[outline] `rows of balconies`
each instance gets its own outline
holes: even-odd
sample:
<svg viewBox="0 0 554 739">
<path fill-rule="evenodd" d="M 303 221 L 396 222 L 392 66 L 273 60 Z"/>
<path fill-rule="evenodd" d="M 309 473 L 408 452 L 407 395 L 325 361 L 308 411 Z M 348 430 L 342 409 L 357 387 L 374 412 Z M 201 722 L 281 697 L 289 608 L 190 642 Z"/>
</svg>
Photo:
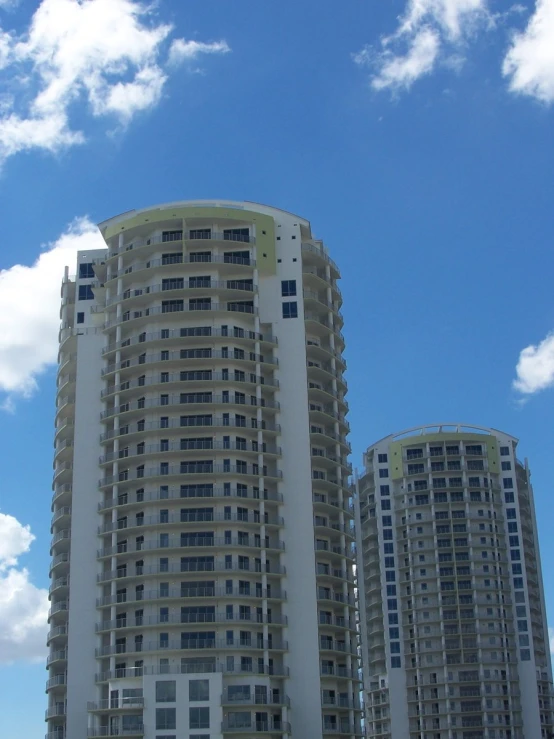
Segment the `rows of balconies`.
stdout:
<svg viewBox="0 0 554 739">
<path fill-rule="evenodd" d="M 180 627 L 186 626 L 188 628 L 222 625 L 224 624 L 228 627 L 233 624 L 240 625 L 280 627 L 287 625 L 287 617 L 281 614 L 266 614 L 254 612 L 246 613 L 247 612 L 234 613 L 231 620 L 227 612 L 214 611 L 213 613 L 174 614 L 126 617 L 126 615 L 121 615 L 115 619 L 106 620 L 96 623 L 96 629 L 98 633 L 115 631 L 140 630 L 163 627 L 163 628 Z"/>
<path fill-rule="evenodd" d="M 176 525 L 180 526 L 184 523 L 193 523 L 220 522 L 238 523 L 242 525 L 269 526 L 284 526 L 284 519 L 280 516 L 267 514 L 261 518 L 259 511 L 249 511 L 245 513 L 229 513 L 216 511 L 187 513 L 186 508 L 179 511 L 171 511 L 162 514 L 146 516 L 135 522 L 124 519 L 109 522 L 99 526 L 98 531 L 99 536 L 117 531 L 139 529 L 145 526 L 149 528 L 154 527 Z"/>
<path fill-rule="evenodd" d="M 170 478 L 174 477 L 190 479 L 196 477 L 237 477 L 241 479 L 254 478 L 254 481 L 258 481 L 260 477 L 277 480 L 282 478 L 282 472 L 274 468 L 252 464 L 214 464 L 207 461 L 203 463 L 183 463 L 187 466 L 167 464 L 165 468 L 161 462 L 158 466 L 134 470 L 124 470 L 115 474 L 109 475 L 99 480 L 98 484 L 100 488 L 105 488 L 115 484 L 155 478 Z M 332 479 L 328 481 L 338 486 L 338 481 Z"/>
<path fill-rule="evenodd" d="M 154 664 L 137 667 L 123 667 L 96 673 L 95 677 L 96 683 L 109 682 L 119 679 L 125 679 L 140 678 L 145 675 L 159 675 L 205 673 L 222 673 L 229 676 L 260 675 L 266 675 L 274 677 L 288 677 L 289 673 L 288 667 L 277 664 L 272 665 L 255 663 L 243 664 L 235 663 L 232 669 L 226 662 L 218 662 L 216 657 L 210 659 L 207 655 L 206 661 L 202 663 L 195 661 L 191 664 L 186 663 L 163 665 Z M 345 668 L 335 668 L 335 672 L 327 672 L 324 674 L 335 674 L 339 677 L 348 677 L 353 672 Z M 340 670 L 343 674 L 338 674 Z"/>
<path fill-rule="evenodd" d="M 109 408 L 101 413 L 101 419 L 104 420 L 116 416 L 123 416 L 130 418 L 138 413 L 142 414 L 144 410 L 166 408 L 173 406 L 178 406 L 190 408 L 198 407 L 203 408 L 207 406 L 225 406 L 234 409 L 238 408 L 253 407 L 260 408 L 267 412 L 279 410 L 280 404 L 276 401 L 246 396 L 242 392 L 238 395 L 217 395 L 211 392 L 167 394 L 132 401 Z M 312 409 L 331 416 L 339 418 L 338 414 L 331 408 L 327 409 L 321 408 Z"/>
<path fill-rule="evenodd" d="M 181 300 L 178 304 L 168 307 L 162 304 L 156 305 L 139 310 L 125 313 L 105 322 L 103 326 L 104 331 L 126 324 L 130 325 L 134 328 L 151 321 L 153 317 L 164 315 L 165 320 L 181 320 L 182 313 L 197 314 L 227 315 L 231 313 L 256 317 L 260 314 L 256 306 L 230 300 L 226 302 L 197 301 L 193 300 L 186 304 Z"/>
<path fill-rule="evenodd" d="M 227 364 L 234 370 L 233 366 L 236 362 L 239 369 L 246 365 L 250 366 L 258 364 L 267 365 L 271 368 L 278 366 L 278 359 L 268 355 L 263 355 L 252 352 L 245 352 L 241 355 L 232 350 L 219 350 L 209 347 L 204 349 L 182 350 L 166 350 L 162 359 L 159 352 L 149 354 L 145 354 L 109 364 L 101 372 L 103 377 L 119 372 L 125 377 L 128 369 L 132 372 L 135 368 L 163 364 L 164 367 L 170 367 L 174 364 L 182 365 L 184 360 L 188 363 L 212 361 L 219 363 L 219 359 L 223 363 Z M 225 341 L 229 341 L 228 336 Z"/>
<path fill-rule="evenodd" d="M 199 329 L 190 328 L 191 333 L 183 333 L 181 329 L 166 328 L 162 330 L 132 335 L 118 341 L 110 343 L 102 349 L 102 356 L 119 351 L 125 356 L 136 346 L 140 344 L 143 349 L 151 345 L 159 343 L 166 345 L 171 339 L 178 339 L 182 342 L 184 338 L 193 340 L 195 345 L 206 342 L 210 345 L 214 344 L 214 339 L 223 339 L 225 343 L 231 340 L 240 342 L 245 340 L 250 345 L 254 343 L 266 344 L 272 347 L 277 345 L 277 338 L 269 333 L 259 333 L 246 328 L 234 328 L 206 326 Z"/>
<path fill-rule="evenodd" d="M 101 559 L 117 555 L 132 554 L 139 552 L 176 549 L 181 551 L 198 549 L 204 552 L 218 548 L 222 549 L 269 550 L 284 551 L 284 542 L 274 539 L 259 540 L 252 536 L 223 536 L 199 536 L 192 539 L 184 540 L 180 537 L 170 536 L 166 539 L 147 539 L 138 543 L 124 542 L 97 550 L 97 557 Z M 348 552 L 336 549 L 333 553 L 343 556 L 349 556 Z"/>
<path fill-rule="evenodd" d="M 172 248 L 177 247 L 183 248 L 184 242 L 209 247 L 211 243 L 229 248 L 233 246 L 240 246 L 244 244 L 256 245 L 256 240 L 253 234 L 235 234 L 229 229 L 222 231 L 215 231 L 210 227 L 189 230 L 188 234 L 179 227 L 175 232 L 170 232 L 170 236 L 165 233 L 151 235 L 143 237 L 136 237 L 131 241 L 118 248 L 112 248 L 107 252 L 106 263 L 110 264 L 115 257 L 125 254 L 133 258 L 138 250 L 142 256 L 162 243 L 166 249 L 170 243 Z"/>
<path fill-rule="evenodd" d="M 241 415 L 215 416 L 209 414 L 206 419 L 202 418 L 195 423 L 188 419 L 184 424 L 179 417 L 169 417 L 155 421 L 142 421 L 107 431 L 99 437 L 102 444 L 116 438 L 131 437 L 136 434 L 142 434 L 159 430 L 169 434 L 177 432 L 182 433 L 200 433 L 204 430 L 219 428 L 234 429 L 241 429 L 240 433 L 251 434 L 256 434 L 260 431 L 270 434 L 280 433 L 281 429 L 280 424 L 276 424 L 270 421 L 263 421 L 259 423 L 255 417 L 247 418 Z M 328 437 L 334 438 L 329 431 Z"/>
<path fill-rule="evenodd" d="M 166 270 L 171 274 L 175 274 L 175 265 L 187 265 L 187 273 L 195 269 L 205 270 L 207 265 L 216 265 L 219 271 L 231 271 L 244 269 L 244 273 L 251 273 L 256 266 L 256 262 L 254 258 L 235 255 L 220 255 L 207 252 L 205 253 L 177 254 L 135 263 L 119 270 L 112 270 L 107 278 L 106 283 L 119 279 L 123 285 L 134 280 L 137 273 L 142 272 L 148 273 L 151 269 L 162 275 Z"/>
<path fill-rule="evenodd" d="M 282 502 L 283 498 L 282 494 L 269 490 L 260 490 L 251 486 L 239 488 L 235 485 L 228 487 L 222 487 L 200 485 L 196 486 L 187 486 L 186 491 L 182 491 L 181 488 L 168 486 L 154 491 L 145 491 L 141 489 L 136 491 L 120 493 L 117 497 L 107 497 L 98 504 L 98 511 L 106 511 L 114 508 L 127 509 L 136 506 L 143 507 L 145 503 L 153 502 L 178 500 L 182 502 L 196 502 L 200 499 L 208 502 L 219 499 L 236 499 L 247 503 L 251 501 L 278 504 Z"/>
<path fill-rule="evenodd" d="M 229 452 L 238 452 L 248 455 L 281 456 L 281 447 L 272 444 L 260 443 L 251 440 L 237 441 L 218 440 L 212 437 L 199 439 L 195 438 L 189 439 L 185 438 L 177 442 L 166 441 L 155 444 L 142 444 L 134 450 L 126 447 L 116 452 L 109 452 L 99 458 L 99 465 L 103 465 L 124 459 L 154 455 L 160 455 L 165 456 L 175 452 L 182 455 L 183 451 L 202 452 L 222 451 Z M 184 432 L 199 434 L 198 427 L 187 427 Z M 335 463 L 341 463 L 335 458 Z"/>
<path fill-rule="evenodd" d="M 150 642 L 129 640 L 127 644 L 112 644 L 97 648 L 94 653 L 98 659 L 123 654 L 132 655 L 153 652 L 196 651 L 213 650 L 228 651 L 236 649 L 243 651 L 271 651 L 284 652 L 288 650 L 288 642 L 278 639 L 249 640 L 242 638 L 220 638 L 203 637 L 200 631 L 198 639 L 184 638 L 173 640 L 160 640 Z"/>
<path fill-rule="evenodd" d="M 129 380 L 119 384 L 109 386 L 102 391 L 101 395 L 102 399 L 116 394 L 126 397 L 131 397 L 138 393 L 144 392 L 141 388 L 148 387 L 156 387 L 160 385 L 167 385 L 169 390 L 171 386 L 189 385 L 199 386 L 210 385 L 214 383 L 220 383 L 224 385 L 228 383 L 254 387 L 260 385 L 263 392 L 265 389 L 269 392 L 279 386 L 279 382 L 268 377 L 242 372 L 238 375 L 238 370 L 226 372 L 218 372 L 206 369 L 175 373 L 164 372 L 152 377 L 138 378 L 133 380 Z"/>
<path fill-rule="evenodd" d="M 126 290 L 107 299 L 104 304 L 96 303 L 97 312 L 107 312 L 119 304 L 124 304 L 128 301 L 132 301 L 132 307 L 142 305 L 151 300 L 151 296 L 157 296 L 162 293 L 170 299 L 173 294 L 180 295 L 200 291 L 204 292 L 215 290 L 218 294 L 223 293 L 257 293 L 258 288 L 250 280 L 240 279 L 232 279 L 220 280 L 212 276 L 188 277 L 177 276 L 173 273 L 167 284 L 161 284 L 147 285 Z"/>
</svg>

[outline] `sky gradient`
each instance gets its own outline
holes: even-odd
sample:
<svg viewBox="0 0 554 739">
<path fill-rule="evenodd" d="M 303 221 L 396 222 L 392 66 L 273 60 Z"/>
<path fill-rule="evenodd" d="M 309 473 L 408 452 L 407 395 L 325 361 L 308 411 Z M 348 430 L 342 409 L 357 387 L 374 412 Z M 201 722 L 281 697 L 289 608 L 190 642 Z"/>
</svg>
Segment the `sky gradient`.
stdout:
<svg viewBox="0 0 554 739">
<path fill-rule="evenodd" d="M 548 574 L 554 560 L 554 512 L 550 503 L 554 438 L 553 410 L 554 358 L 553 230 L 554 0 L 514 4 L 476 0 L 316 1 L 264 2 L 257 0 L 160 0 L 150 8 L 133 0 L 0 0 L 0 211 L 3 225 L 0 265 L 0 433 L 5 468 L 0 493 L 0 696 L 0 731 L 37 739 L 44 735 L 45 591 L 48 586 L 50 508 L 59 290 L 64 264 L 73 268 L 75 249 L 98 245 L 95 223 L 126 210 L 174 200 L 217 198 L 258 201 L 308 217 L 342 271 L 353 465 L 360 467 L 362 450 L 386 434 L 424 423 L 461 422 L 498 428 L 520 438 L 519 457 L 529 457 L 535 492 L 548 608 L 554 625 L 554 585 Z"/>
</svg>

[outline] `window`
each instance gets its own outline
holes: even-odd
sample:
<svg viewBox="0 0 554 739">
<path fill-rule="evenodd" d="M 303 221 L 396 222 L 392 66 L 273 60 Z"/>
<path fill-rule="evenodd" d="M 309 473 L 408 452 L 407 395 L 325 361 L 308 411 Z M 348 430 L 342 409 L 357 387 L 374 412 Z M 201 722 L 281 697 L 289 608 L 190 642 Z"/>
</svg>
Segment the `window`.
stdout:
<svg viewBox="0 0 554 739">
<path fill-rule="evenodd" d="M 380 453 L 382 454 L 378 454 L 378 462 L 381 463 L 387 463 L 388 461 L 388 455 L 385 453 Z"/>
<path fill-rule="evenodd" d="M 176 708 L 156 708 L 156 730 L 172 729 L 176 729 Z"/>
<path fill-rule="evenodd" d="M 83 324 L 85 315 L 84 312 L 78 312 L 77 315 L 77 324 Z"/>
<path fill-rule="evenodd" d="M 391 501 L 389 500 L 384 500 L 381 502 L 381 506 L 382 510 L 391 510 Z"/>
<path fill-rule="evenodd" d="M 282 312 L 283 318 L 294 318 L 298 317 L 298 310 L 296 301 L 292 301 L 290 302 L 284 302 L 282 305 Z"/>
<path fill-rule="evenodd" d="M 189 725 L 191 729 L 199 729 L 210 728 L 209 711 L 209 707 L 204 707 L 200 708 L 189 708 Z"/>
<path fill-rule="evenodd" d="M 390 494 L 390 489 L 389 485 L 381 485 L 380 488 L 380 492 L 381 496 L 389 496 Z"/>
<path fill-rule="evenodd" d="M 391 659 L 391 667 L 394 668 L 400 668 L 401 666 L 401 658 L 397 656 L 392 656 Z"/>
<path fill-rule="evenodd" d="M 176 702 L 176 681 L 172 680 L 166 681 L 156 681 L 156 702 Z"/>
<path fill-rule="evenodd" d="M 94 278 L 93 262 L 88 263 L 83 263 L 79 264 L 79 278 L 81 279 Z"/>
<path fill-rule="evenodd" d="M 94 299 L 94 297 L 91 285 L 79 285 L 78 294 L 78 300 L 90 300 Z"/>
<path fill-rule="evenodd" d="M 296 288 L 296 280 L 283 280 L 281 283 L 282 297 L 291 297 L 297 295 Z"/>
<path fill-rule="evenodd" d="M 500 455 L 503 456 L 509 456 L 509 447 L 503 446 L 501 447 L 500 448 Z"/>
<path fill-rule="evenodd" d="M 387 478 L 389 475 L 388 469 L 386 468 L 380 468 L 379 471 L 379 477 L 382 478 Z"/>
<path fill-rule="evenodd" d="M 504 489 L 513 487 L 513 479 L 510 477 L 505 477 L 507 478 L 503 478 L 503 485 Z"/>
<path fill-rule="evenodd" d="M 189 685 L 189 702 L 202 701 L 209 701 L 209 680 L 204 679 L 202 680 L 190 680 Z M 198 728 L 204 728 L 203 726 Z"/>
<path fill-rule="evenodd" d="M 501 467 L 502 471 L 507 471 L 511 470 L 511 462 L 509 461 L 502 461 L 501 463 Z"/>
</svg>

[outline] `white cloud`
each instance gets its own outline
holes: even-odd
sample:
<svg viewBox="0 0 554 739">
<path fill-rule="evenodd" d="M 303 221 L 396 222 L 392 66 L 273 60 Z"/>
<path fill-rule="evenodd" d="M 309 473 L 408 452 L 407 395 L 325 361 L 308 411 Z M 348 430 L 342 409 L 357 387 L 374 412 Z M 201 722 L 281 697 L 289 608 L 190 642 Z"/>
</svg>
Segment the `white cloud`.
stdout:
<svg viewBox="0 0 554 739">
<path fill-rule="evenodd" d="M 74 266 L 76 250 L 87 250 L 105 247 L 105 243 L 96 227 L 86 217 L 75 220 L 55 242 L 48 244 L 32 266 L 18 264 L 0 272 L 0 390 L 10 394 L 30 395 L 36 387 L 36 376 L 57 360 L 60 290 L 65 265 Z"/>
<path fill-rule="evenodd" d="M 550 334 L 537 345 L 529 345 L 521 351 L 516 368 L 517 377 L 512 386 L 519 392 L 527 395 L 535 393 L 554 385 L 554 334 Z"/>
<path fill-rule="evenodd" d="M 386 88 L 409 88 L 411 84 L 422 76 L 432 71 L 439 52 L 440 42 L 438 34 L 427 27 L 416 34 L 407 53 L 403 56 L 395 55 L 387 50 L 381 54 L 379 71 L 372 80 L 373 89 L 380 90 Z"/>
<path fill-rule="evenodd" d="M 43 0 L 32 17 L 27 31 L 20 36 L 0 30 L 0 68 L 11 87 L 16 87 L 17 93 L 9 114 L 0 112 L 0 161 L 20 151 L 35 148 L 55 151 L 84 142 L 84 132 L 72 130 L 70 122 L 73 105 L 85 102 L 94 117 L 112 115 L 125 125 L 139 112 L 154 107 L 160 100 L 167 77 L 163 67 L 174 66 L 177 61 L 195 58 L 202 54 L 224 53 L 230 50 L 224 41 L 209 43 L 176 39 L 172 42 L 167 58 L 167 42 L 173 30 L 171 25 L 154 21 L 152 7 L 136 0 Z"/>
<path fill-rule="evenodd" d="M 183 39 L 175 39 L 172 43 L 169 52 L 169 62 L 174 65 L 188 59 L 195 59 L 199 54 L 206 53 L 210 54 L 217 53 L 226 53 L 230 52 L 230 48 L 225 41 L 221 41 L 210 43 L 199 42 L 192 40 L 186 41 Z"/>
<path fill-rule="evenodd" d="M 27 569 L 18 566 L 18 557 L 28 551 L 34 538 L 28 526 L 24 526 L 12 516 L 0 513 L 0 665 L 20 660 L 41 660 L 46 654 L 46 644 L 48 597 L 46 589 L 40 589 L 31 583 Z"/>
<path fill-rule="evenodd" d="M 554 103 L 554 0 L 538 0 L 535 9 L 524 32 L 516 32 L 513 36 L 511 46 L 504 60 L 502 69 L 505 76 L 510 77 L 509 86 L 512 92 L 528 95 L 548 104 Z"/>
<path fill-rule="evenodd" d="M 371 86 L 376 90 L 388 89 L 395 91 L 408 88 L 418 79 L 434 70 L 440 62 L 450 67 L 449 60 L 454 56 L 459 61 L 463 58 L 461 51 L 469 38 L 481 27 L 494 24 L 488 10 L 487 0 L 408 0 L 405 11 L 399 19 L 396 31 L 391 36 L 381 36 L 379 48 L 369 46 L 353 56 L 355 62 L 371 69 Z"/>
</svg>

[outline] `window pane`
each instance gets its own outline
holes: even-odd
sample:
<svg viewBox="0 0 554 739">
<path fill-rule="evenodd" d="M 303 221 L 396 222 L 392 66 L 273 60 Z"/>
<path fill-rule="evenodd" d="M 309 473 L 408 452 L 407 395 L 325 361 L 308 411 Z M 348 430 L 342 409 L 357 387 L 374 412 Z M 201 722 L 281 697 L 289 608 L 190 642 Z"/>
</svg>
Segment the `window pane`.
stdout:
<svg viewBox="0 0 554 739">
<path fill-rule="evenodd" d="M 209 680 L 204 679 L 202 680 L 191 680 L 189 683 L 189 701 L 209 701 Z"/>
<path fill-rule="evenodd" d="M 176 681 L 172 680 L 167 681 L 156 681 L 156 702 L 176 702 Z"/>
</svg>

